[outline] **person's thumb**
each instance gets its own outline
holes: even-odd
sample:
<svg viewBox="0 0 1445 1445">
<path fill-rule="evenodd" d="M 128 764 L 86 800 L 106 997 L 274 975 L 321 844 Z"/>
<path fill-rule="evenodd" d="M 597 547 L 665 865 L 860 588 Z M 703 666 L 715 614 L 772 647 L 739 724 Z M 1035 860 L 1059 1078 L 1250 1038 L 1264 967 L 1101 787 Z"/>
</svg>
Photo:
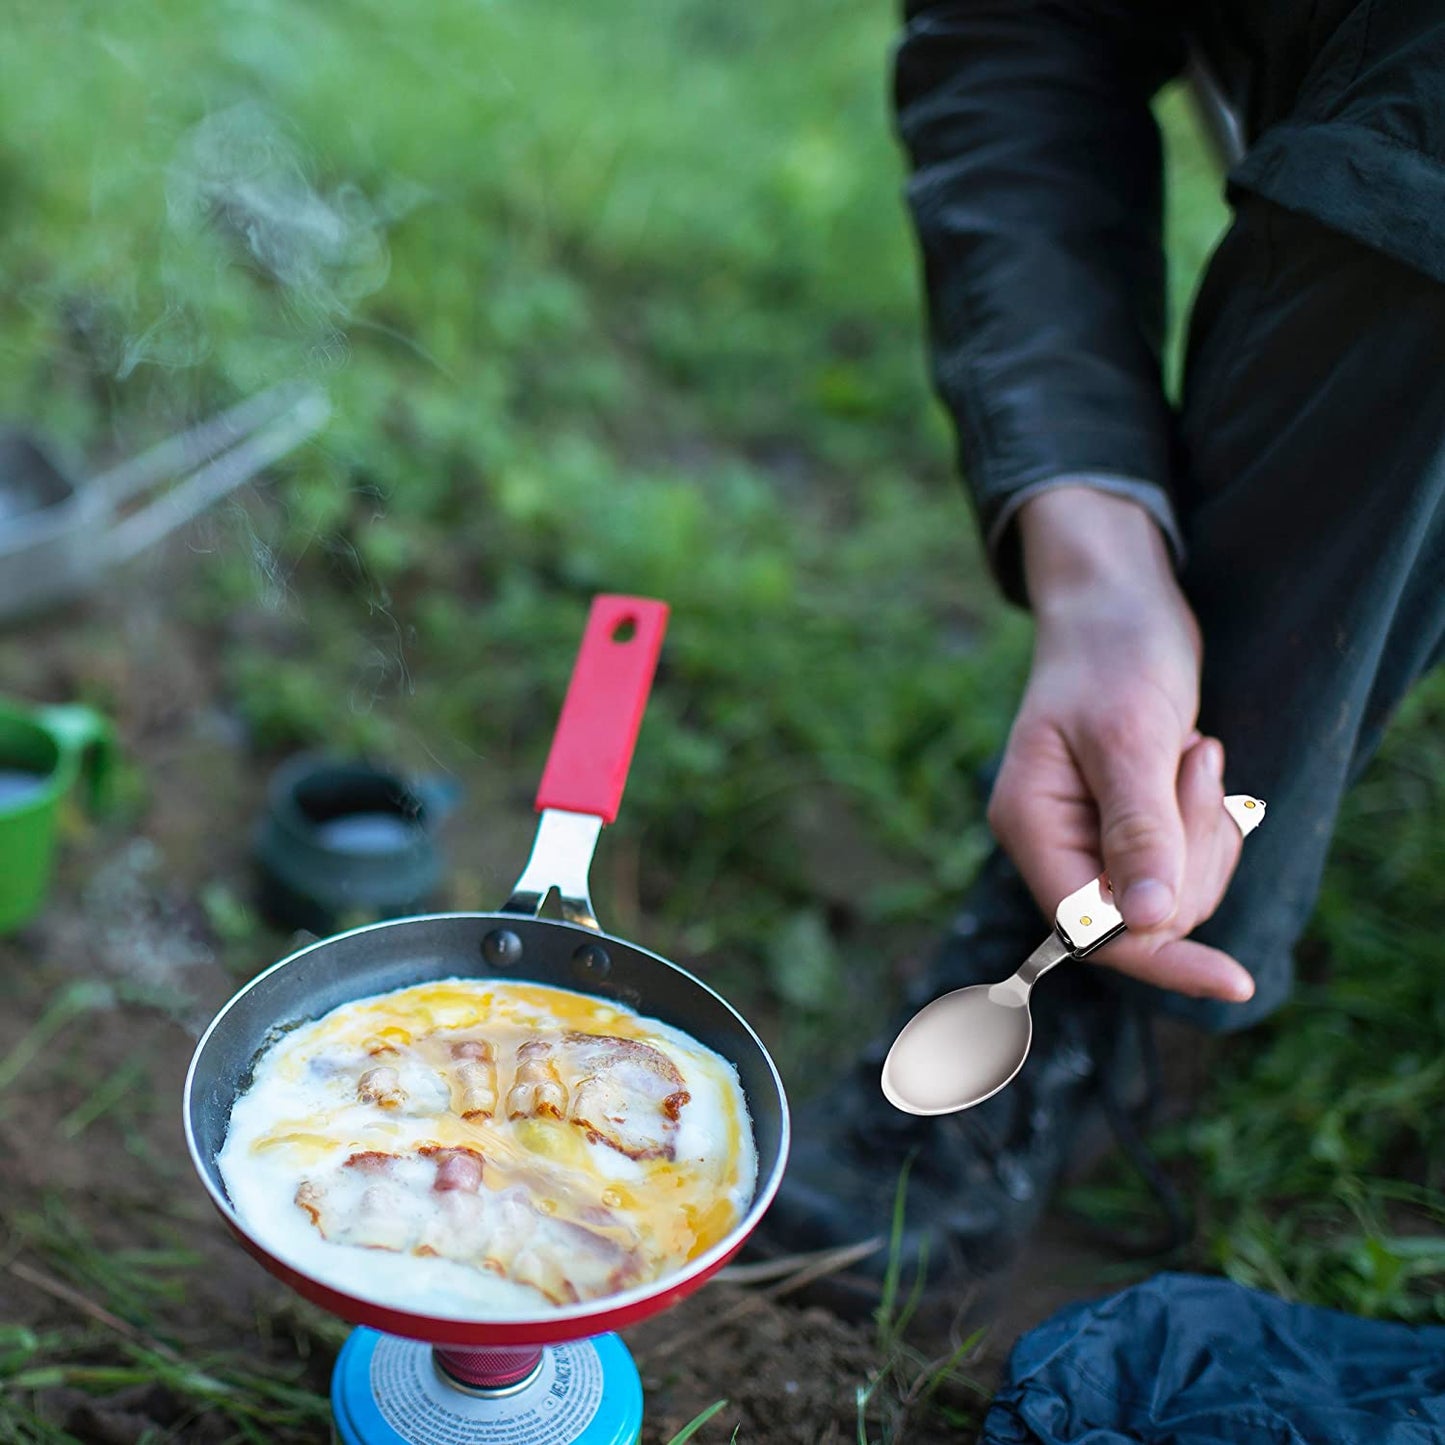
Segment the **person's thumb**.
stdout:
<svg viewBox="0 0 1445 1445">
<path fill-rule="evenodd" d="M 1094 797 L 1099 813 L 1101 850 L 1115 902 L 1131 931 L 1144 932 L 1160 929 L 1174 916 L 1178 903 L 1184 864 L 1185 834 L 1177 799 L 1179 744 L 1175 729 L 1155 730 L 1135 721 L 1113 727 L 1107 736 L 1089 740 L 1079 751 L 1080 770 Z"/>
</svg>

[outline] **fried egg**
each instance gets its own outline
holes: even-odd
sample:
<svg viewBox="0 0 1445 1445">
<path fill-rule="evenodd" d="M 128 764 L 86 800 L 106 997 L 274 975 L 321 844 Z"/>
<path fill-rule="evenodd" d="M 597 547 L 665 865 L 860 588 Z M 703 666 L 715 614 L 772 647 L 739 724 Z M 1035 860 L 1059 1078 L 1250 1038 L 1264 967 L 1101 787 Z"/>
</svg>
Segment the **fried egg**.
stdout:
<svg viewBox="0 0 1445 1445">
<path fill-rule="evenodd" d="M 743 1093 L 734 1066 L 680 1030 L 598 998 L 543 985 L 453 978 L 354 1001 L 274 1037 L 257 1059 L 250 1085 L 234 1104 L 218 1166 L 240 1223 L 266 1249 L 313 1278 L 394 1308 L 455 1317 L 517 1318 L 610 1295 L 673 1273 L 727 1236 L 752 1201 L 758 1161 Z"/>
</svg>

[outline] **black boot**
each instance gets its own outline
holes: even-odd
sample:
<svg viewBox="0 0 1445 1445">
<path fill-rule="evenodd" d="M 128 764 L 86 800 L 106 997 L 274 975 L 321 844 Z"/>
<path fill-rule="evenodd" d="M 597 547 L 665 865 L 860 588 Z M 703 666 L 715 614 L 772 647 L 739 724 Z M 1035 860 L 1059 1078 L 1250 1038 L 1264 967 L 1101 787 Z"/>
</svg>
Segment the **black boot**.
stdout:
<svg viewBox="0 0 1445 1445">
<path fill-rule="evenodd" d="M 906 1007 L 845 1077 L 795 1111 L 792 1154 L 781 1190 L 750 1245 L 754 1260 L 805 1254 L 876 1240 L 879 1246 L 858 1263 L 824 1276 L 810 1295 L 856 1317 L 877 1308 L 892 1252 L 889 1246 L 900 1176 L 908 1168 L 898 1277 L 905 1296 L 922 1270 L 928 1290 L 984 1277 L 1005 1265 L 1037 1222 L 1106 1086 L 1114 1100 L 1140 1091 L 1142 1021 L 1136 1008 L 1126 1006 L 1107 969 L 1066 960 L 1033 993 L 1034 1036 L 1029 1057 L 1016 1081 L 984 1104 L 952 1115 L 922 1118 L 902 1113 L 886 1102 L 879 1084 L 881 1064 L 898 1030 L 921 1004 L 951 989 L 1006 978 L 1053 926 L 1042 917 L 1012 865 L 997 851 L 984 866 L 938 955 Z"/>
</svg>

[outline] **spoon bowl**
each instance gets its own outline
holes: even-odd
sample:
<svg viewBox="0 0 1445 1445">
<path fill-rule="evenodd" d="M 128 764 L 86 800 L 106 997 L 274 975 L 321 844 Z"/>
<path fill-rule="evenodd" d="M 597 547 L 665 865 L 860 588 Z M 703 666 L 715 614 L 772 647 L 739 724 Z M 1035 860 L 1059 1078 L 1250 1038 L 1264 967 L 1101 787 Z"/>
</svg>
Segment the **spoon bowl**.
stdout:
<svg viewBox="0 0 1445 1445">
<path fill-rule="evenodd" d="M 884 1094 L 896 1108 L 918 1115 L 940 1115 L 979 1104 L 1008 1085 L 1022 1067 L 1031 1045 L 1032 1023 L 1027 1003 L 1028 991 L 1015 976 L 1001 983 L 972 985 L 939 997 L 915 1015 L 898 1035 L 884 1063 L 881 1082 Z"/>
</svg>

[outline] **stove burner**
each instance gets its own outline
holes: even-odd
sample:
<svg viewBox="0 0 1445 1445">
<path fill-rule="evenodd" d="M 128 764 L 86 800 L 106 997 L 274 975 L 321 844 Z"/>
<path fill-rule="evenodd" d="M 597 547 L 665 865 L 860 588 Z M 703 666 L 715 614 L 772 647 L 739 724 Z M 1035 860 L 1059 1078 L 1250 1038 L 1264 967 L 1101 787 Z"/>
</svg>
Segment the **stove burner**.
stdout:
<svg viewBox="0 0 1445 1445">
<path fill-rule="evenodd" d="M 515 1393 L 527 1387 L 541 1369 L 544 1350 L 540 1347 L 528 1347 L 452 1348 L 437 1346 L 434 1350 L 434 1365 L 447 1383 L 470 1393 L 486 1396 Z"/>
</svg>

